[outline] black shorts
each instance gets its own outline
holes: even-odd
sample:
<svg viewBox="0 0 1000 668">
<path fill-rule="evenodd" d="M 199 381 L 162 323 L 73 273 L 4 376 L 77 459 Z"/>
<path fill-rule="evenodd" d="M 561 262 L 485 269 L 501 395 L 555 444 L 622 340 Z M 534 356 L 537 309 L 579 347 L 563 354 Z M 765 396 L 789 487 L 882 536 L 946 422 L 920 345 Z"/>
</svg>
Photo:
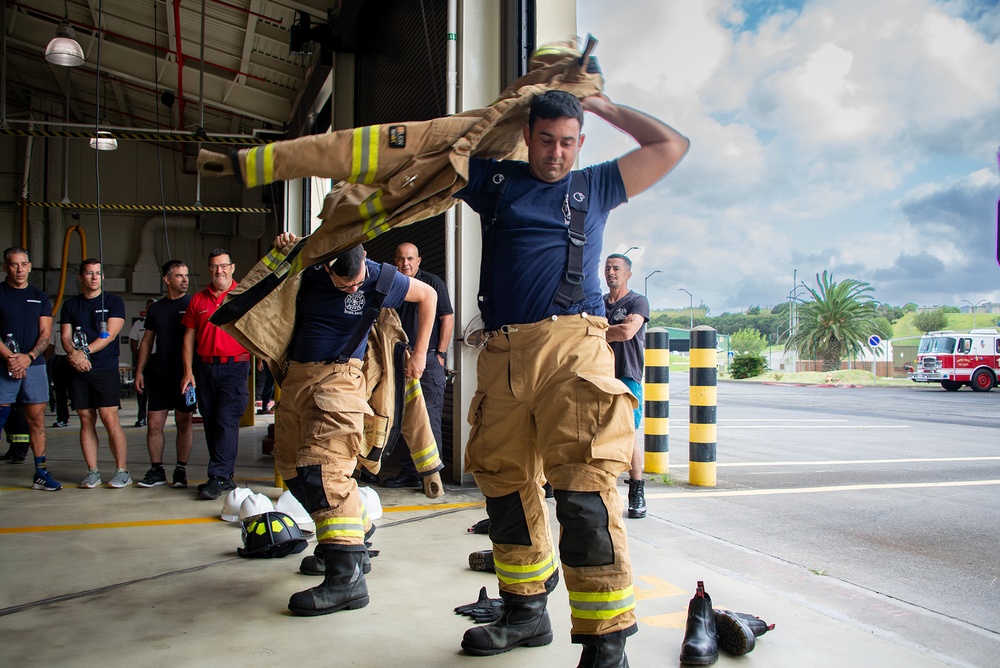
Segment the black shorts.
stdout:
<svg viewBox="0 0 1000 668">
<path fill-rule="evenodd" d="M 71 375 L 69 384 L 68 393 L 71 405 L 74 410 L 91 409 L 110 407 L 121 408 L 121 376 L 117 369 L 90 371 L 85 373 L 75 372 Z"/>
<path fill-rule="evenodd" d="M 181 413 L 194 413 L 198 405 L 186 406 L 184 395 L 179 389 L 182 377 L 181 373 L 173 374 L 163 374 L 159 373 L 149 365 L 144 371 L 144 389 L 147 396 L 147 411 L 153 411 L 174 410 Z"/>
</svg>

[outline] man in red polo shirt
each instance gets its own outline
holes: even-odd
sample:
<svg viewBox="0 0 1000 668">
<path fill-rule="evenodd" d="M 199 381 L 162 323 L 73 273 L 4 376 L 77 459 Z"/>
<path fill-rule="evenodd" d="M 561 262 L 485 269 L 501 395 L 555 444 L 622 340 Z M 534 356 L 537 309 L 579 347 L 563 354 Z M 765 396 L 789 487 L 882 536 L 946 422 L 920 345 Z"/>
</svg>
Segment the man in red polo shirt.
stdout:
<svg viewBox="0 0 1000 668">
<path fill-rule="evenodd" d="M 249 400 L 248 381 L 251 354 L 228 334 L 208 321 L 237 283 L 232 278 L 235 268 L 228 250 L 216 249 L 209 254 L 210 285 L 193 296 L 181 322 L 186 328 L 182 350 L 183 372 L 181 391 L 185 391 L 189 384 L 197 388 L 198 407 L 202 418 L 210 458 L 208 468 L 208 481 L 197 487 L 200 498 L 212 500 L 235 487 L 233 476 L 238 449 L 238 433 L 240 420 Z"/>
</svg>

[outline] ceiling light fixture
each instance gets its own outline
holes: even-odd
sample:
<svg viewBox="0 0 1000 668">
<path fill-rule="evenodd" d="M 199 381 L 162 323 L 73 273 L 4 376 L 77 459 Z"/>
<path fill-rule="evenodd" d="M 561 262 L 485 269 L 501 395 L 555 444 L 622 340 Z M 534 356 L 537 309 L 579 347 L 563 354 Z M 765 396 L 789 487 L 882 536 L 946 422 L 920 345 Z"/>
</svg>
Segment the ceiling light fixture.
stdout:
<svg viewBox="0 0 1000 668">
<path fill-rule="evenodd" d="M 52 64 L 68 67 L 81 66 L 86 60 L 81 46 L 75 39 L 75 32 L 69 22 L 68 17 L 68 0 L 64 0 L 64 18 L 56 28 L 56 37 L 51 40 L 46 48 L 44 57 L 46 61 Z"/>
<path fill-rule="evenodd" d="M 98 131 L 97 136 L 90 139 L 90 147 L 97 150 L 102 150 L 109 151 L 118 149 L 118 143 L 110 131 Z"/>
</svg>

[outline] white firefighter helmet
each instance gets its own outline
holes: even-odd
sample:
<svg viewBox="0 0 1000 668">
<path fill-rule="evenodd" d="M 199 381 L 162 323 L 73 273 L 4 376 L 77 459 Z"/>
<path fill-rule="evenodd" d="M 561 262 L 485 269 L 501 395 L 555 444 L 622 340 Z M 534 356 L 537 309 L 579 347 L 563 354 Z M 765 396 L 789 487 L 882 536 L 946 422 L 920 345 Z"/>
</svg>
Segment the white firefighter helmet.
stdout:
<svg viewBox="0 0 1000 668">
<path fill-rule="evenodd" d="M 236 522 L 240 520 L 240 507 L 244 499 L 253 494 L 252 490 L 246 487 L 237 487 L 228 493 L 224 500 L 223 507 L 220 516 L 222 520 L 229 522 Z"/>
<path fill-rule="evenodd" d="M 249 517 L 269 512 L 274 511 L 274 505 L 270 498 L 260 493 L 256 493 L 246 497 L 241 504 L 239 512 L 239 519 L 243 520 Z"/>
<path fill-rule="evenodd" d="M 376 491 L 370 487 L 364 486 L 359 486 L 358 488 L 361 499 L 370 520 L 374 521 L 382 517 L 383 512 L 379 497 Z"/>
<path fill-rule="evenodd" d="M 290 490 L 285 490 L 281 495 L 275 505 L 275 510 L 281 512 L 288 514 L 303 531 L 314 531 L 315 525 L 309 514 L 304 507 L 294 496 Z"/>
</svg>

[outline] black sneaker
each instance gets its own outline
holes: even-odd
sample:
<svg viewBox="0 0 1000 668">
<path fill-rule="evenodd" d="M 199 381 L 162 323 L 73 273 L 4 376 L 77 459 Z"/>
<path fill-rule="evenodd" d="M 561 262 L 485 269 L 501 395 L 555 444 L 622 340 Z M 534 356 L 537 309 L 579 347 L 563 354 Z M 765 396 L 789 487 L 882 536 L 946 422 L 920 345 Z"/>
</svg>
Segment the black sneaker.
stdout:
<svg viewBox="0 0 1000 668">
<path fill-rule="evenodd" d="M 172 487 L 180 489 L 188 487 L 188 483 L 186 475 L 186 469 L 181 467 L 176 467 L 173 472 L 172 479 Z"/>
<path fill-rule="evenodd" d="M 395 476 L 382 482 L 381 486 L 385 488 L 422 488 L 422 483 L 419 476 L 405 471 L 401 471 Z"/>
<path fill-rule="evenodd" d="M 59 428 L 68 427 L 69 425 L 68 421 L 60 420 L 55 421 L 51 426 L 54 428 Z"/>
<path fill-rule="evenodd" d="M 143 478 L 136 484 L 140 487 L 147 488 L 158 486 L 166 485 L 166 477 L 164 469 L 161 467 L 151 467 L 145 474 Z"/>
<path fill-rule="evenodd" d="M 235 489 L 236 485 L 232 478 L 224 478 L 217 476 L 210 476 L 209 480 L 198 487 L 199 496 L 204 499 L 211 500 L 217 499 L 225 492 Z"/>
<path fill-rule="evenodd" d="M 135 422 L 134 427 L 146 427 L 147 423 L 145 419 L 140 419 Z"/>
<path fill-rule="evenodd" d="M 644 496 L 644 480 L 638 480 L 628 479 L 628 487 L 629 485 L 627 517 L 633 519 L 640 519 L 646 517 L 647 511 L 646 502 Z"/>
</svg>

